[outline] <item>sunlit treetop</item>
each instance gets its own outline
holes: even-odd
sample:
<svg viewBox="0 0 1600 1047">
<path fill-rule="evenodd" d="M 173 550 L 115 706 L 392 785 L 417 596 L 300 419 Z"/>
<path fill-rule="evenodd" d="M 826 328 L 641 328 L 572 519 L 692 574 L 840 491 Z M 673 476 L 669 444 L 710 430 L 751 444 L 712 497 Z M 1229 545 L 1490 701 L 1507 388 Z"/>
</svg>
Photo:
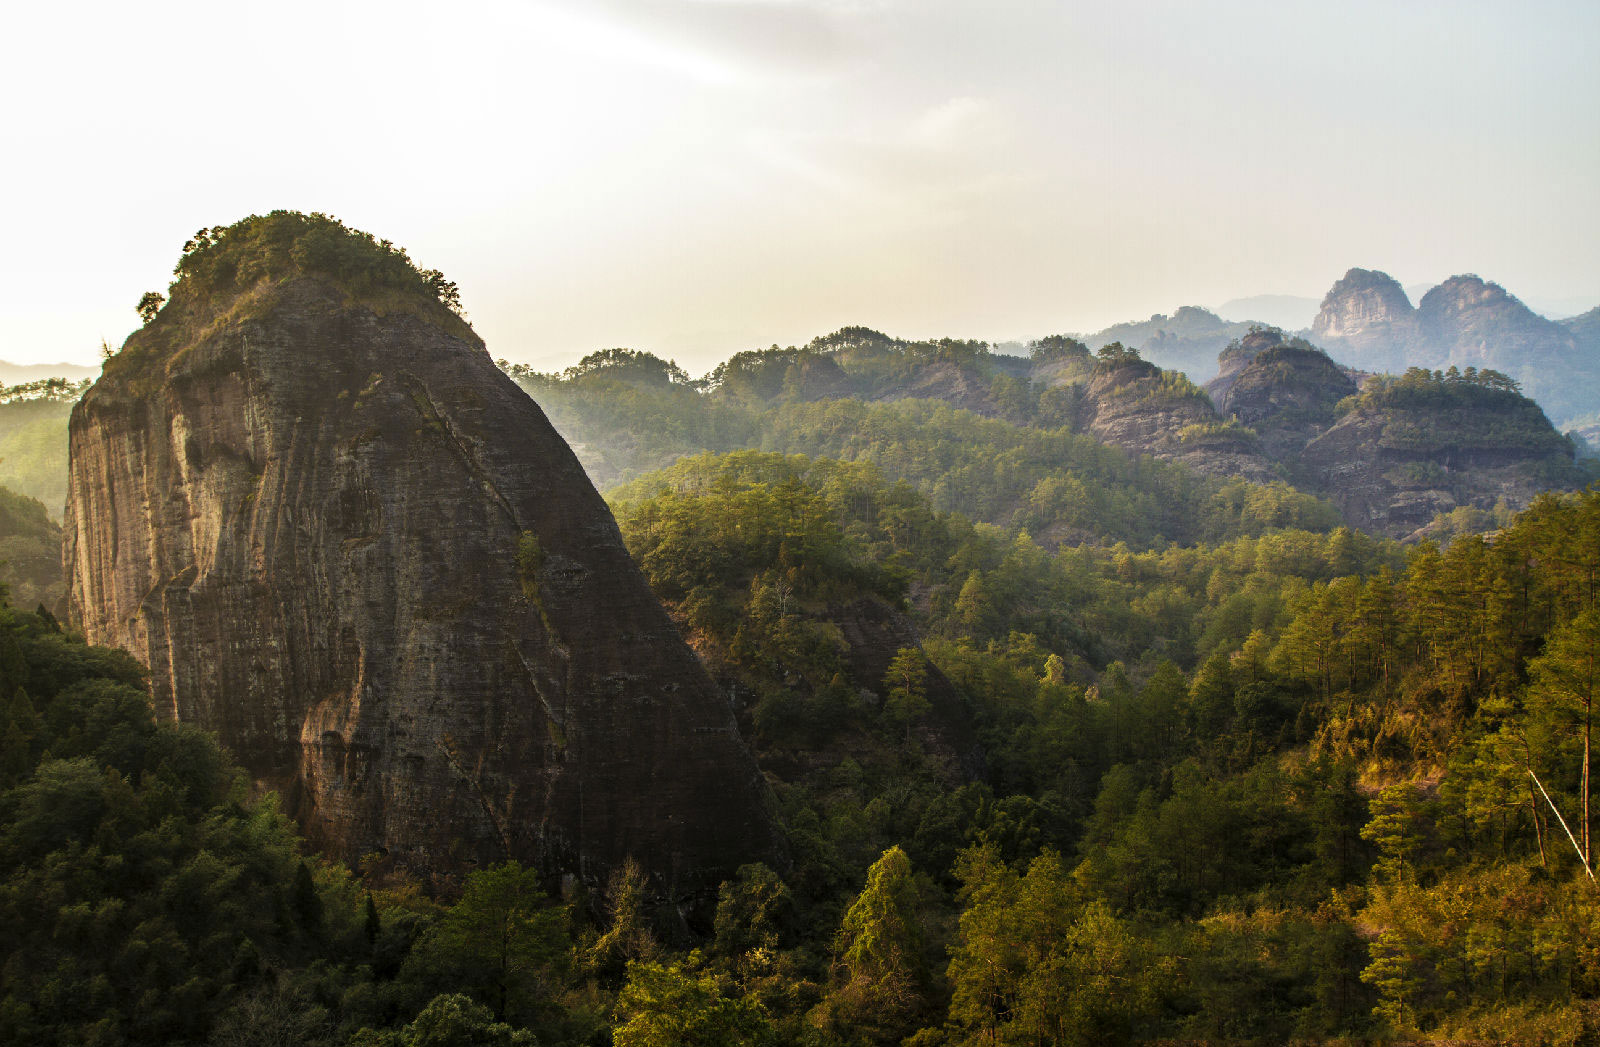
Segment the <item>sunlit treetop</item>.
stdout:
<svg viewBox="0 0 1600 1047">
<path fill-rule="evenodd" d="M 232 225 L 199 229 L 184 245 L 169 291 L 173 302 L 186 306 L 215 295 L 246 291 L 263 281 L 277 281 L 296 276 L 319 276 L 357 297 L 379 294 L 424 295 L 460 315 L 461 307 L 458 287 L 437 270 L 418 269 L 404 249 L 349 226 L 330 215 L 279 210 L 263 216 L 254 214 Z M 148 325 L 159 314 L 167 299 L 155 292 L 147 292 L 138 304 L 138 311 Z"/>
</svg>

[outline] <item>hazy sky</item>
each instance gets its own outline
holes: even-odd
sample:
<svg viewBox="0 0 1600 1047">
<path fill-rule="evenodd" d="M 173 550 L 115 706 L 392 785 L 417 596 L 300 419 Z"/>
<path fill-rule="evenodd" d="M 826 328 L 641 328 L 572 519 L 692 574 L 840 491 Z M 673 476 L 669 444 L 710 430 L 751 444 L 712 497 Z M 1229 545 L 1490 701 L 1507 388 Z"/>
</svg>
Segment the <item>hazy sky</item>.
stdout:
<svg viewBox="0 0 1600 1047">
<path fill-rule="evenodd" d="M 1031 338 L 1270 291 L 1318 297 L 1351 265 L 1384 269 L 1409 285 L 1474 271 L 1526 299 L 1600 302 L 1600 11 L 1594 0 L 1409 3 L 1398 0 L 1067 3 L 1000 0 L 591 0 L 586 2 L 276 3 L 12 4 L 0 53 L 4 122 L 0 359 L 94 361 L 101 338 L 120 345 L 142 291 L 165 288 L 182 243 L 195 229 L 278 208 L 325 211 L 394 242 L 458 282 L 470 318 L 494 354 L 554 366 L 609 345 L 651 349 L 700 373 L 738 349 L 795 343 L 852 323 L 911 337 Z"/>
</svg>

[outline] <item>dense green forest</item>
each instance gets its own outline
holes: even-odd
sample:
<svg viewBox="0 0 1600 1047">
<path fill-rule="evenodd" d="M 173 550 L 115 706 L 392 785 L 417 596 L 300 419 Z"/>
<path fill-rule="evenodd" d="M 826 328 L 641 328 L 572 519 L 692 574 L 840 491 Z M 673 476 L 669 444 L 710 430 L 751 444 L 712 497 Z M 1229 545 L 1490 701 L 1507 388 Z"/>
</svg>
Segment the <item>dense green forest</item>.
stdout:
<svg viewBox="0 0 1600 1047">
<path fill-rule="evenodd" d="M 851 327 L 804 347 L 740 354 L 700 381 L 650 354 L 609 349 L 556 376 L 509 366 L 604 483 L 629 551 L 733 705 L 772 790 L 788 841 L 784 866 L 746 865 L 688 933 L 631 864 L 592 892 L 510 863 L 423 884 L 378 855 L 346 869 L 310 853 L 272 795 L 253 797 L 232 759 L 205 733 L 153 720 L 139 665 L 71 637 L 17 580 L 0 623 L 0 1042 L 51 1044 L 578 1045 L 1023 1045 L 1155 1042 L 1593 1041 L 1600 1018 L 1599 894 L 1592 878 L 1591 719 L 1600 676 L 1600 492 L 1544 495 L 1524 512 L 1463 510 L 1437 528 L 1449 543 L 1405 546 L 1344 527 L 1329 504 L 1286 485 L 1214 478 L 1100 443 L 1077 428 L 1081 382 L 1138 364 L 1131 352 L 1045 338 L 1021 361 L 964 341 L 907 342 Z M 1494 376 L 1415 373 L 1369 386 L 1354 407 L 1490 400 L 1522 410 Z M 7 555 L 33 555 L 51 525 L 37 501 L 0 503 L 35 538 Z M 185 257 L 206 281 L 233 280 L 200 236 Z M 376 286 L 433 279 L 397 253 Z M 1176 378 L 1149 395 L 1204 397 Z M 294 247 L 262 240 L 260 265 Z"/>
<path fill-rule="evenodd" d="M 1591 847 L 1585 767 L 1600 629 L 1600 494 L 1545 498 L 1497 534 L 1406 550 L 1342 529 L 1261 531 L 1247 521 L 1195 545 L 1041 547 L 1020 529 L 973 522 L 867 463 L 749 452 L 694 458 L 618 493 L 615 508 L 631 549 L 712 669 L 731 691 L 780 801 L 794 862 L 786 869 L 749 866 L 725 886 L 699 941 L 666 937 L 640 876 L 625 868 L 601 895 L 557 897 L 536 873 L 511 865 L 484 870 L 440 893 L 372 864 L 351 872 L 305 854 L 271 797 L 248 800 L 238 771 L 202 733 L 153 723 L 136 664 L 64 637 L 51 617 L 8 610 L 0 621 L 5 791 L 0 797 L 0 912 L 6 945 L 0 1040 L 42 1043 L 1101 1043 L 1132 1039 L 1500 1038 L 1518 1042 L 1576 1042 L 1588 1035 L 1600 970 L 1592 947 L 1597 897 L 1578 855 Z M 866 603 L 912 623 L 925 642 L 858 628 Z M 867 678 L 846 634 L 899 643 Z M 976 776 L 956 757 L 974 740 L 984 756 Z"/>
</svg>

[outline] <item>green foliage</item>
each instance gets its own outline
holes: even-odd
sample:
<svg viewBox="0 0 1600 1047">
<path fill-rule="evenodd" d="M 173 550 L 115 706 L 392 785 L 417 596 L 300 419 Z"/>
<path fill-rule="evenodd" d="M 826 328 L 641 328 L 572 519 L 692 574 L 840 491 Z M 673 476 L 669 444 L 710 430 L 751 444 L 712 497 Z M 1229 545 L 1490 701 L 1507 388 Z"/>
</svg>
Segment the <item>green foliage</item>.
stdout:
<svg viewBox="0 0 1600 1047">
<path fill-rule="evenodd" d="M 1117 341 L 1102 345 L 1096 352 L 1096 357 L 1100 364 L 1109 369 L 1142 362 L 1137 349 L 1129 348 Z"/>
<path fill-rule="evenodd" d="M 520 1025 L 533 1025 L 550 1018 L 548 1012 L 555 989 L 562 984 L 571 947 L 566 909 L 550 904 L 540 887 L 538 875 L 513 861 L 469 874 L 461 898 L 434 924 L 415 946 L 407 963 L 406 977 L 429 986 L 465 991 L 491 1008 L 496 1021 L 511 1020 Z"/>
<path fill-rule="evenodd" d="M 314 945 L 313 934 L 294 918 L 297 868 L 296 839 L 271 798 L 246 804 L 237 772 L 209 737 L 192 729 L 157 726 L 152 720 L 139 669 L 123 655 L 83 648 L 36 616 L 0 609 L 0 688 L 12 694 L 6 714 L 4 791 L 0 793 L 0 942 L 4 942 L 0 1040 L 21 1043 L 117 1042 L 164 1043 L 201 1037 L 235 988 L 248 988 L 261 974 L 261 956 L 292 959 Z"/>
<path fill-rule="evenodd" d="M 909 743 L 913 725 L 931 710 L 926 694 L 928 669 L 926 657 L 919 648 L 900 648 L 890 664 L 884 680 L 885 697 L 883 715 L 892 722 L 903 725 Z"/>
<path fill-rule="evenodd" d="M 12 491 L 41 501 L 53 519 L 59 519 L 66 501 L 68 444 L 68 421 L 72 407 L 87 387 L 85 383 L 67 383 L 57 378 L 0 389 L 0 484 Z"/>
<path fill-rule="evenodd" d="M 433 999 L 413 1021 L 397 1032 L 386 1032 L 364 1029 L 351 1039 L 349 1047 L 533 1047 L 537 1042 L 533 1034 L 495 1020 L 489 1010 L 463 994 L 442 994 Z"/>
<path fill-rule="evenodd" d="M 51 605 L 58 608 L 64 595 L 61 574 L 61 530 L 50 518 L 44 506 L 34 499 L 0 488 L 0 585 L 19 606 Z"/>
<path fill-rule="evenodd" d="M 326 277 L 357 296 L 384 290 L 415 293 L 458 310 L 460 301 L 454 285 L 435 270 L 418 270 L 403 249 L 348 226 L 329 215 L 278 210 L 264 216 L 252 215 L 230 226 L 199 230 L 186 245 L 174 271 L 178 279 L 172 289 L 174 299 L 245 290 L 262 280 L 307 273 Z"/>
<path fill-rule="evenodd" d="M 1031 861 L 1023 875 L 1001 861 L 993 845 L 964 851 L 958 864 L 964 907 L 948 973 L 953 991 L 949 1014 L 958 1044 L 1094 1044 L 1125 1041 L 1156 1013 L 1163 980 L 1170 977 L 1170 963 L 1156 962 L 1129 926 L 1102 904 L 1087 901 L 1057 853 L 1047 850 Z"/>
<path fill-rule="evenodd" d="M 1083 342 L 1069 336 L 1061 335 L 1052 335 L 1029 343 L 1030 357 L 1034 363 L 1045 363 L 1063 360 L 1087 360 L 1090 355 L 1088 348 Z"/>
<path fill-rule="evenodd" d="M 136 311 L 145 325 L 151 323 L 156 317 L 166 300 L 165 296 L 153 291 L 147 291 L 141 298 L 136 307 Z"/>
<path fill-rule="evenodd" d="M 531 532 L 523 532 L 519 535 L 515 559 L 519 584 L 525 597 L 536 606 L 540 606 L 540 577 L 544 562 L 544 554 L 537 535 Z"/>
<path fill-rule="evenodd" d="M 635 962 L 628 964 L 627 981 L 616 1004 L 617 1023 L 612 1042 L 618 1047 L 753 1047 L 772 1042 L 771 1028 L 758 1004 L 737 995 L 732 988 L 714 974 L 679 965 Z"/>
<path fill-rule="evenodd" d="M 865 885 L 845 914 L 835 941 L 836 972 L 834 986 L 814 1017 L 814 1022 L 826 1030 L 854 1029 L 874 1042 L 897 1042 L 912 1030 L 927 1002 L 930 974 L 920 913 L 922 891 L 905 851 L 895 846 L 884 853 L 867 872 Z"/>
</svg>

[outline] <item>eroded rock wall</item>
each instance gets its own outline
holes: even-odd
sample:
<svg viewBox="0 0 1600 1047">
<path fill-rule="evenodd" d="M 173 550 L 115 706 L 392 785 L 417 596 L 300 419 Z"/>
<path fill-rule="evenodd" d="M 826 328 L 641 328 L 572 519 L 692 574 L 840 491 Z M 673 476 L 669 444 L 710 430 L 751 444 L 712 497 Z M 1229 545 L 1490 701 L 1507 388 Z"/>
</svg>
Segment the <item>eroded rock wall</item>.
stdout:
<svg viewBox="0 0 1600 1047">
<path fill-rule="evenodd" d="M 401 309 L 380 315 L 314 278 L 277 284 L 245 314 L 191 331 L 141 332 L 151 344 L 107 371 L 74 412 L 64 546 L 71 616 L 92 642 L 125 648 L 150 666 L 154 700 L 163 716 L 215 730 L 262 787 L 278 788 L 316 846 L 352 861 L 378 851 L 413 869 L 435 870 L 514 857 L 596 882 L 632 855 L 671 893 L 703 892 L 744 862 L 773 857 L 776 838 L 757 767 L 737 734 L 731 709 L 676 632 L 626 553 L 613 519 L 571 452 L 530 399 L 496 368 L 481 343 Z"/>
</svg>

